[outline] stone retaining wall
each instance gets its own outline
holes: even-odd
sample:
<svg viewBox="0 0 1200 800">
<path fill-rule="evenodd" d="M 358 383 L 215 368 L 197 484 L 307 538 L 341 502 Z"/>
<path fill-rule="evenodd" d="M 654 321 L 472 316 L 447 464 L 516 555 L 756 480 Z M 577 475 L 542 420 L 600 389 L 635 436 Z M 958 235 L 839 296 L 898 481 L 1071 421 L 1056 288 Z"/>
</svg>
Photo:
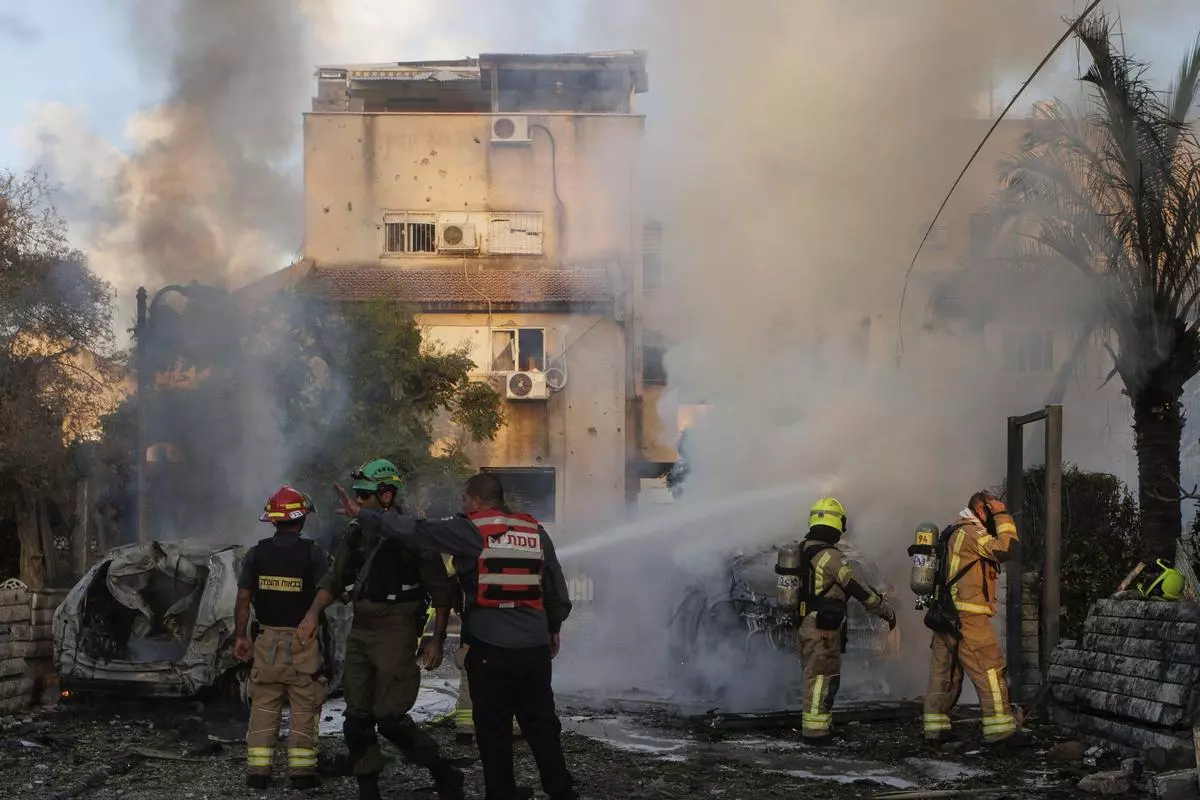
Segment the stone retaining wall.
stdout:
<svg viewBox="0 0 1200 800">
<path fill-rule="evenodd" d="M 0 584 L 0 715 L 25 711 L 39 702 L 52 702 L 57 696 L 57 680 L 54 673 L 52 623 L 54 611 L 65 596 L 66 591 L 31 592 L 16 580 Z"/>
<path fill-rule="evenodd" d="M 1086 618 L 1083 637 L 1078 643 L 1066 642 L 1054 652 L 1048 677 L 1053 701 L 1052 720 L 1088 740 L 1105 740 L 1132 750 L 1160 749 L 1187 762 L 1194 760 L 1193 725 L 1200 702 L 1200 604 L 1192 602 L 1159 602 L 1107 599 L 1094 603 Z"/>
</svg>

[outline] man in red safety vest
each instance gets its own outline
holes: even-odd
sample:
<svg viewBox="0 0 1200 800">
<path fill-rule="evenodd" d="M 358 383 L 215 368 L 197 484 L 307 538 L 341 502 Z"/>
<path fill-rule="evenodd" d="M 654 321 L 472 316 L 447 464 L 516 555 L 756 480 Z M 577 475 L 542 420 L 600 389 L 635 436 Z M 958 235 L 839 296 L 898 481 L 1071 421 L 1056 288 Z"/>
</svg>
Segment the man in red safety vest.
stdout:
<svg viewBox="0 0 1200 800">
<path fill-rule="evenodd" d="M 483 473 L 470 477 L 463 490 L 463 515 L 436 520 L 380 513 L 361 507 L 339 486 L 344 514 L 357 518 L 366 529 L 431 551 L 453 555 L 464 596 L 461 642 L 470 646 L 464 662 L 469 680 L 475 730 L 488 800 L 513 800 L 516 792 L 513 768 L 513 723 L 514 715 L 537 761 L 543 789 L 551 800 L 578 800 L 562 751 L 560 722 L 556 713 L 551 682 L 551 661 L 559 650 L 559 632 L 571 609 L 566 582 L 549 536 L 534 517 L 507 509 L 502 486 L 494 475 Z"/>
</svg>

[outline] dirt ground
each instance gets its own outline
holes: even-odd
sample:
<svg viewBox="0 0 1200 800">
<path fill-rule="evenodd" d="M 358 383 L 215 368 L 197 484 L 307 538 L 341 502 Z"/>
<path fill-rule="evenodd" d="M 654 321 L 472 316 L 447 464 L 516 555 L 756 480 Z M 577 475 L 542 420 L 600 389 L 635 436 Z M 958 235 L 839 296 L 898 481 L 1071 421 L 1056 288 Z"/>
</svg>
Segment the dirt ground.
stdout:
<svg viewBox="0 0 1200 800">
<path fill-rule="evenodd" d="M 965 740 L 943 751 L 923 746 L 916 721 L 848 724 L 834 747 L 816 749 L 802 745 L 796 731 L 732 732 L 687 730 L 663 718 L 602 713 L 563 708 L 565 750 L 583 796 L 594 800 L 710 798 L 725 800 L 804 797 L 815 800 L 871 797 L 900 790 L 1010 787 L 1011 791 L 989 797 L 1071 797 L 1079 777 L 1115 764 L 1084 765 L 1079 747 L 1065 749 L 1053 731 L 1039 729 L 1037 746 L 1027 751 L 997 755 L 980 749 L 974 723 L 966 719 L 956 726 Z M 8 798 L 119 798 L 123 800 L 236 798 L 302 796 L 281 786 L 259 793 L 244 788 L 242 722 L 235 711 L 179 701 L 150 703 L 129 701 L 66 705 L 0 721 L 0 773 Z M 389 798 L 433 798 L 427 778 L 405 767 L 395 750 L 387 749 L 391 761 L 382 782 Z M 468 778 L 468 797 L 483 798 L 481 774 L 472 749 L 455 745 L 451 729 L 431 725 L 430 730 L 450 753 L 463 759 Z M 314 797 L 354 797 L 352 777 L 328 777 Z M 527 747 L 517 744 L 519 782 L 536 788 L 536 773 Z M 344 748 L 339 736 L 323 737 L 323 765 Z"/>
</svg>

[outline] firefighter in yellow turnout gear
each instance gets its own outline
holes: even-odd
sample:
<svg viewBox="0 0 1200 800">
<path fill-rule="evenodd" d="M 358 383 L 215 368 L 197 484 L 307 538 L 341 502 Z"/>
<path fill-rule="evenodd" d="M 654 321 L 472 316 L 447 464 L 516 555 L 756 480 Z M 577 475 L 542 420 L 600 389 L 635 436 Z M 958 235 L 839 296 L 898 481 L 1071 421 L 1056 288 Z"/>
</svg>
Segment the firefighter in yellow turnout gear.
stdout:
<svg viewBox="0 0 1200 800">
<path fill-rule="evenodd" d="M 998 566 L 1014 553 L 1019 545 L 1017 529 L 1003 502 L 983 491 L 973 495 L 957 520 L 940 534 L 937 547 L 938 563 L 934 595 L 924 623 L 932 630 L 930 679 L 924 703 L 924 732 L 927 742 L 948 740 L 951 729 L 950 713 L 960 696 L 965 671 L 974 685 L 980 702 L 984 743 L 1024 742 L 1023 735 L 1013 740 L 1019 729 L 1009 698 L 1005 658 L 990 619 L 995 615 Z"/>
<path fill-rule="evenodd" d="M 893 630 L 897 621 L 894 610 L 882 595 L 857 581 L 850 564 L 837 544 L 847 527 L 847 517 L 843 505 L 831 496 L 817 501 L 810 510 L 808 534 L 800 546 L 800 595 L 798 643 L 804 676 L 804 698 L 802 710 L 802 738 L 808 744 L 825 744 L 832 733 L 832 710 L 839 687 L 842 656 L 845 648 L 846 624 L 846 604 L 851 597 L 857 600 L 871 613 L 885 620 Z"/>
</svg>

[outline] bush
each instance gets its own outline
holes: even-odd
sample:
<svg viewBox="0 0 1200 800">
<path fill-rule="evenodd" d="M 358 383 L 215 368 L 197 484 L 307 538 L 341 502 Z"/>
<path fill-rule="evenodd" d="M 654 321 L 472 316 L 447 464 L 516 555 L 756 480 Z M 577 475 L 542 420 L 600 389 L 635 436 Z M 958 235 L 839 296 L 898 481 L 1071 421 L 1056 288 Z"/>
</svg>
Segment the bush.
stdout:
<svg viewBox="0 0 1200 800">
<path fill-rule="evenodd" d="M 1138 561 L 1140 520 L 1138 506 L 1126 485 L 1114 475 L 1081 471 L 1074 465 L 1067 465 L 1063 472 L 1062 509 L 1061 600 L 1062 606 L 1061 635 L 1065 638 L 1079 638 L 1089 606 L 1095 601 L 1109 596 Z M 1044 535 L 1044 490 L 1045 468 L 1040 466 L 1025 470 L 1022 526 L 1020 531 L 1024 570 L 1041 569 Z"/>
</svg>

